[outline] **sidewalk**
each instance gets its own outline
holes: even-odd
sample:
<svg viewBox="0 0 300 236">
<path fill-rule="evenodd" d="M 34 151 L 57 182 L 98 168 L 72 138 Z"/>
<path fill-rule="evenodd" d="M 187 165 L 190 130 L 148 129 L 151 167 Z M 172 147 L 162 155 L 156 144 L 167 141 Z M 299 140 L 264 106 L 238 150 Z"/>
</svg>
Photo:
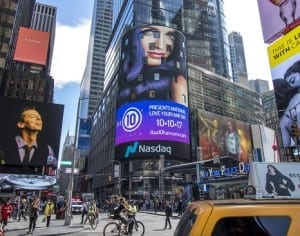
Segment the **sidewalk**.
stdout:
<svg viewBox="0 0 300 236">
<path fill-rule="evenodd" d="M 59 235 L 71 234 L 72 233 L 78 232 L 89 229 L 89 225 L 87 223 L 86 225 L 80 224 L 81 216 L 82 215 L 74 215 L 72 220 L 72 224 L 68 226 L 65 226 L 64 223 L 65 221 L 61 219 L 57 220 L 55 219 L 55 215 L 53 215 L 51 219 L 50 226 L 48 227 L 45 226 L 46 222 L 42 222 L 43 216 L 44 215 L 40 215 L 38 219 L 36 224 L 36 228 L 33 234 L 34 235 L 42 236 Z M 6 228 L 6 235 L 8 236 L 21 235 L 26 235 L 28 231 L 29 221 L 27 220 L 26 222 L 23 218 L 19 223 L 17 220 L 10 219 Z"/>
</svg>

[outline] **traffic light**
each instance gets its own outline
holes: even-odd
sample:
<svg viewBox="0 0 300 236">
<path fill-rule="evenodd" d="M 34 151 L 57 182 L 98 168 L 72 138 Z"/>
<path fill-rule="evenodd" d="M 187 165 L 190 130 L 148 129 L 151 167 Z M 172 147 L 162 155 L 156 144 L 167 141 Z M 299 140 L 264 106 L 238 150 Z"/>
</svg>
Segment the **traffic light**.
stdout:
<svg viewBox="0 0 300 236">
<path fill-rule="evenodd" d="M 299 137 L 300 136 L 300 132 L 298 127 L 296 123 L 293 123 L 291 127 L 293 137 L 294 136 L 295 137 Z"/>
</svg>

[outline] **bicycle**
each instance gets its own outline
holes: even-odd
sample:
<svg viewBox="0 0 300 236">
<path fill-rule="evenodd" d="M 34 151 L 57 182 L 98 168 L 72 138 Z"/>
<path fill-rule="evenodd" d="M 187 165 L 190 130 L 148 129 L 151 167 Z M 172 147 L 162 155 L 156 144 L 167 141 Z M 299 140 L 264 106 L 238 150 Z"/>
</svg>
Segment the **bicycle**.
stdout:
<svg viewBox="0 0 300 236">
<path fill-rule="evenodd" d="M 91 214 L 88 216 L 89 222 L 89 223 L 92 229 L 95 230 L 96 229 L 98 225 L 98 221 L 97 217 L 93 214 Z"/>
<path fill-rule="evenodd" d="M 124 235 L 138 235 L 143 236 L 145 232 L 145 228 L 144 224 L 140 221 L 137 221 L 134 216 L 133 218 L 128 219 L 128 222 L 129 223 L 125 224 L 119 219 L 118 218 L 118 222 L 110 222 L 105 225 L 103 230 L 103 234 L 104 236 L 108 236 L 119 235 L 117 236 Z M 131 234 L 127 233 L 128 228 L 129 224 L 133 221 L 134 225 L 133 226 L 132 232 Z"/>
</svg>

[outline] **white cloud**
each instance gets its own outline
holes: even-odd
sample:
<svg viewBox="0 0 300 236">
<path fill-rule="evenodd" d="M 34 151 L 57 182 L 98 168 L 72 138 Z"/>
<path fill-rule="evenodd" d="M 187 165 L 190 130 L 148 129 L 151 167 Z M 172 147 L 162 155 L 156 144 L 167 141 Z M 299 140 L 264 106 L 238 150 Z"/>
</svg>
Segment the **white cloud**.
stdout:
<svg viewBox="0 0 300 236">
<path fill-rule="evenodd" d="M 267 46 L 269 45 L 264 44 L 257 2 L 257 0 L 242 1 L 240 0 L 225 0 L 224 5 L 228 32 L 235 31 L 240 32 L 243 38 L 246 61 L 248 73 L 248 79 L 261 79 L 269 81 L 270 88 L 272 88 L 272 81 L 267 52 Z"/>
<path fill-rule="evenodd" d="M 56 30 L 56 34 L 54 50 L 52 64 L 51 74 L 55 81 L 55 85 L 59 87 L 69 82 L 76 82 L 80 83 L 81 81 L 86 63 L 88 45 L 89 40 L 91 20 L 83 19 L 77 26 L 73 27 L 57 23 Z"/>
<path fill-rule="evenodd" d="M 272 82 L 267 53 L 267 46 L 263 41 L 260 19 L 256 0 L 245 1 L 237 0 L 225 0 L 225 13 L 228 32 L 235 31 L 240 32 L 243 38 L 248 72 L 248 79 L 261 79 L 268 80 L 271 87 L 272 87 Z M 60 87 L 69 82 L 76 82 L 80 83 L 82 78 L 86 63 L 91 21 L 84 18 L 76 27 L 73 27 L 65 25 L 57 24 L 54 52 L 52 63 L 52 69 L 51 73 L 55 81 L 55 86 Z"/>
</svg>

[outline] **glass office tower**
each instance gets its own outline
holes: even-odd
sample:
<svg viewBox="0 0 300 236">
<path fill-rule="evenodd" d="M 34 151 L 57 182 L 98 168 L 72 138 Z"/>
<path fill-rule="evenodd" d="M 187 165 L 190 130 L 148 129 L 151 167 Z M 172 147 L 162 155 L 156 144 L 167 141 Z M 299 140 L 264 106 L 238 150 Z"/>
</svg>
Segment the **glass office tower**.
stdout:
<svg viewBox="0 0 300 236">
<path fill-rule="evenodd" d="M 182 33 L 186 40 L 186 58 L 187 62 L 214 72 L 226 78 L 230 77 L 230 67 L 228 37 L 225 25 L 223 4 L 223 0 L 199 1 L 187 1 L 179 0 L 169 1 L 165 0 L 161 1 L 137 0 L 122 1 L 116 0 L 113 6 L 112 27 L 111 34 L 106 47 L 104 86 L 104 96 L 93 116 L 91 136 L 91 145 L 88 162 L 88 171 L 92 176 L 89 187 L 94 191 L 108 195 L 116 192 L 115 186 L 124 196 L 135 198 L 144 194 L 155 196 L 169 196 L 173 194 L 171 189 L 177 182 L 181 181 L 180 177 L 162 176 L 161 170 L 166 167 L 192 160 L 190 155 L 180 158 L 175 158 L 171 155 L 157 154 L 137 157 L 133 160 L 117 157 L 114 149 L 115 145 L 116 115 L 117 98 L 119 93 L 118 79 L 120 74 L 121 48 L 122 37 L 133 29 L 147 25 L 165 26 Z M 115 171 L 115 166 L 121 166 L 121 175 Z M 111 172 L 117 175 L 106 174 Z"/>
</svg>

